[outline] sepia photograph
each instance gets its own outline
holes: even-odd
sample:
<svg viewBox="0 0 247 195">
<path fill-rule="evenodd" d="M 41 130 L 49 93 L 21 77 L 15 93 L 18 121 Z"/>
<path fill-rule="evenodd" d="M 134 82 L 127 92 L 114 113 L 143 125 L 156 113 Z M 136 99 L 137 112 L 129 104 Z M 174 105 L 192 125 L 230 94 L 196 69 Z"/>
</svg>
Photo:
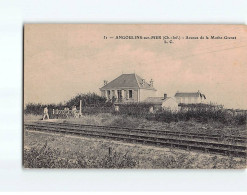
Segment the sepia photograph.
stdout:
<svg viewBox="0 0 247 195">
<path fill-rule="evenodd" d="M 247 140 L 247 89 L 247 57 L 246 53 L 247 41 L 247 25 L 211 25 L 139 24 L 24 24 L 23 57 L 23 168 L 87 169 L 245 169 L 247 154 L 246 146 Z"/>
</svg>

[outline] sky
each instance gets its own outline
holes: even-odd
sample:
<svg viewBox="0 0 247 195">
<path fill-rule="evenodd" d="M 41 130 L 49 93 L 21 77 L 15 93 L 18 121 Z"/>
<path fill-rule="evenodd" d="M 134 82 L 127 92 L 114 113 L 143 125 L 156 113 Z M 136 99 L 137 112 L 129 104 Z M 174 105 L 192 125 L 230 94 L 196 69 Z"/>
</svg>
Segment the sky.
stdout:
<svg viewBox="0 0 247 195">
<path fill-rule="evenodd" d="M 65 102 L 75 95 L 82 93 L 94 92 L 100 94 L 99 88 L 103 86 L 103 80 L 111 81 L 123 73 L 136 73 L 147 81 L 152 79 L 160 97 L 166 92 L 171 98 L 177 91 L 184 92 L 195 92 L 199 90 L 207 96 L 207 101 L 223 105 L 227 108 L 247 109 L 247 41 L 247 27 L 243 25 L 160 25 L 156 24 L 148 25 L 141 24 L 137 25 L 91 24 L 27 24 L 24 28 L 24 104 L 31 103 L 40 103 L 44 104 Z M 181 40 L 173 40 L 173 44 L 165 44 L 163 39 L 115 39 L 116 36 L 140 36 L 144 37 L 151 36 L 180 36 Z M 181 39 L 186 36 L 193 37 L 204 37 L 204 39 Z M 219 36 L 223 39 L 210 39 L 211 36 Z M 224 39 L 224 36 L 237 38 L 235 39 Z"/>
</svg>

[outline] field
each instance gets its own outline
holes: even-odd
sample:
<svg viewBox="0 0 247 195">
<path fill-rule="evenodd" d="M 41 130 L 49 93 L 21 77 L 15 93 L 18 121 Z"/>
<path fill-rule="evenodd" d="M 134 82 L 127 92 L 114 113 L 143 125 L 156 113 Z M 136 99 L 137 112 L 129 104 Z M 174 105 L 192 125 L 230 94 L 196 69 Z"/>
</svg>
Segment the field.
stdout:
<svg viewBox="0 0 247 195">
<path fill-rule="evenodd" d="M 217 169 L 238 168 L 245 168 L 246 160 L 242 158 L 237 158 L 193 152 L 185 151 L 176 149 L 162 148 L 147 146 L 130 144 L 100 139 L 88 138 L 58 134 L 50 134 L 39 132 L 29 131 L 25 131 L 24 164 L 24 168 L 144 168 L 149 169 L 153 168 L 158 169 L 162 168 L 203 169 L 209 169 L 213 168 Z"/>
<path fill-rule="evenodd" d="M 117 141 L 112 141 L 101 139 L 87 138 L 76 136 L 62 134 L 58 133 L 54 134 L 25 130 L 24 133 L 24 167 L 29 168 L 91 168 L 153 168 L 157 169 L 162 168 L 204 168 L 202 169 L 215 168 L 223 169 L 230 168 L 246 168 L 246 159 L 242 158 L 210 154 L 199 152 L 194 152 L 170 148 L 165 148 L 149 146 L 145 146 L 141 144 L 130 144 Z M 235 127 L 233 126 L 226 126 L 220 123 L 215 122 L 205 124 L 199 123 L 193 120 L 167 123 L 146 120 L 145 119 L 119 116 L 115 116 L 111 114 L 98 114 L 96 115 L 85 115 L 81 118 L 77 119 L 73 118 L 67 119 L 54 119 L 55 122 L 86 124 L 110 126 L 125 126 L 133 128 L 143 128 L 162 129 L 177 131 L 208 133 L 217 133 L 221 135 L 232 134 L 241 135 L 245 136 L 246 130 L 244 125 Z M 38 120 L 42 116 L 25 115 L 25 122 Z"/>
<path fill-rule="evenodd" d="M 55 119 L 51 121 L 58 122 L 71 123 L 84 124 L 95 125 L 110 126 L 114 126 L 134 128 L 158 129 L 163 129 L 173 131 L 177 131 L 197 133 L 218 134 L 224 136 L 230 135 L 241 136 L 246 137 L 247 135 L 246 125 L 225 125 L 219 122 L 212 121 L 207 123 L 201 123 L 194 120 L 184 121 L 173 122 L 169 123 L 153 121 L 141 118 L 137 118 L 129 116 L 114 115 L 109 113 L 99 113 L 101 114 L 88 115 L 84 115 L 80 118 L 59 119 Z M 25 115 L 25 121 L 31 121 L 40 119 L 43 117 L 40 115 L 37 116 L 33 115 Z"/>
</svg>

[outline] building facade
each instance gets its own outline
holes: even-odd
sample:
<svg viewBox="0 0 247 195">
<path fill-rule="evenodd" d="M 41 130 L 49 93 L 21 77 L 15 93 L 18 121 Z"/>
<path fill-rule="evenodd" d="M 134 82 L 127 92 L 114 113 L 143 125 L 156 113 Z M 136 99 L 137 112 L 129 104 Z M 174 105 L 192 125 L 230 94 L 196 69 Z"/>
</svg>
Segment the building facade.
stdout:
<svg viewBox="0 0 247 195">
<path fill-rule="evenodd" d="M 123 74 L 118 77 L 110 82 L 104 81 L 104 86 L 100 88 L 101 94 L 102 96 L 107 98 L 107 100 L 111 100 L 115 99 L 116 102 L 141 102 L 147 98 L 148 97 L 155 97 L 157 91 L 154 87 L 152 78 L 150 82 L 146 82 L 145 79 L 142 78 L 136 74 L 132 73 L 134 74 Z"/>
<path fill-rule="evenodd" d="M 177 102 L 178 103 L 189 104 L 193 104 L 204 103 L 206 98 L 206 96 L 199 91 L 197 92 L 177 92 L 174 97 L 175 97 L 175 98 Z"/>
</svg>

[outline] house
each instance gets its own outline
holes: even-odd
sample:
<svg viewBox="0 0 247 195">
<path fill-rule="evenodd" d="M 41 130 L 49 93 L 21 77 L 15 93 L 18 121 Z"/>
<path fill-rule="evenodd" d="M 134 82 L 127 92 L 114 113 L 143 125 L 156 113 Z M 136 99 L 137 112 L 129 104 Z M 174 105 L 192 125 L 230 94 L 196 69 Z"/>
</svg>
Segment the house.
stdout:
<svg viewBox="0 0 247 195">
<path fill-rule="evenodd" d="M 117 99 L 116 100 L 116 102 L 124 102 L 122 103 L 129 102 L 141 102 L 147 98 L 148 97 L 156 97 L 156 92 L 158 91 L 154 88 L 153 84 L 153 80 L 151 78 L 150 82 L 146 82 L 145 79 L 141 78 L 141 77 L 134 73 L 132 74 L 123 74 L 118 77 L 110 82 L 104 81 L 104 86 L 100 88 L 101 94 L 102 96 L 107 98 L 107 100 Z"/>
<path fill-rule="evenodd" d="M 175 98 L 178 104 L 179 103 L 188 104 L 192 104 L 203 103 L 206 98 L 207 97 L 198 90 L 198 92 L 177 92 L 174 97 L 175 97 Z"/>
<path fill-rule="evenodd" d="M 179 108 L 178 104 L 175 99 L 171 97 L 167 97 L 167 94 L 164 94 L 164 97 L 149 97 L 144 100 L 144 102 L 149 103 L 153 105 L 154 109 L 157 109 L 162 108 L 162 110 L 165 110 L 174 111 L 174 112 L 179 110 Z"/>
</svg>

